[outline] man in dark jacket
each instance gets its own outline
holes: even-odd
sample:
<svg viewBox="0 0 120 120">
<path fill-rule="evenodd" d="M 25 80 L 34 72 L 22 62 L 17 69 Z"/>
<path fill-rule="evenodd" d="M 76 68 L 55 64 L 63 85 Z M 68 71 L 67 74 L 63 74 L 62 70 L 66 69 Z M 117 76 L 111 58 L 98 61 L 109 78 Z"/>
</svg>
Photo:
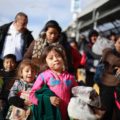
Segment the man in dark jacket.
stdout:
<svg viewBox="0 0 120 120">
<path fill-rule="evenodd" d="M 26 50 L 29 46 L 30 44 L 33 40 L 34 39 L 30 31 L 26 28 L 28 21 L 28 17 L 25 13 L 21 12 L 18 12 L 16 16 L 14 21 L 10 23 L 2 25 L 1 27 L 0 25 L 0 68 L 2 68 L 3 58 L 5 55 L 10 54 L 14 54 L 16 56 L 18 64 L 21 61 Z"/>
</svg>

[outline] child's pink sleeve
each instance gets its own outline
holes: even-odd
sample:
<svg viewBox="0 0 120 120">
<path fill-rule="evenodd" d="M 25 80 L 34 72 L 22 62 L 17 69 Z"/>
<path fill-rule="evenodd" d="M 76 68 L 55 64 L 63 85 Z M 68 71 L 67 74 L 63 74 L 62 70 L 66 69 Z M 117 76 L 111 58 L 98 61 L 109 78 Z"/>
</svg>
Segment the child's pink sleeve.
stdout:
<svg viewBox="0 0 120 120">
<path fill-rule="evenodd" d="M 38 100 L 35 95 L 35 92 L 40 89 L 41 89 L 42 85 L 44 84 L 44 80 L 42 79 L 41 75 L 39 75 L 34 84 L 31 90 L 30 95 L 29 97 L 31 102 L 36 105 L 38 104 Z"/>
</svg>

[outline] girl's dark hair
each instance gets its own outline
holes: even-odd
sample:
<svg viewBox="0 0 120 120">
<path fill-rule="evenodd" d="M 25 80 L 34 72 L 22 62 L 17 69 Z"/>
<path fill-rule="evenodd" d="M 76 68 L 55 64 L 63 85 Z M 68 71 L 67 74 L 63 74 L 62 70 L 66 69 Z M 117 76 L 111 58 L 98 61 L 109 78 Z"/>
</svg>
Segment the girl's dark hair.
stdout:
<svg viewBox="0 0 120 120">
<path fill-rule="evenodd" d="M 55 45 L 57 46 L 52 45 L 45 47 L 45 48 L 41 55 L 40 66 L 41 64 L 40 69 L 41 72 L 49 68 L 46 62 L 46 58 L 49 52 L 53 50 L 57 52 L 62 58 L 64 62 L 65 68 L 66 70 L 67 68 L 66 55 L 64 49 L 61 45 Z"/>
<path fill-rule="evenodd" d="M 18 79 L 22 78 L 22 72 L 24 67 L 27 66 L 31 66 L 32 69 L 36 71 L 37 71 L 37 67 L 36 66 L 32 61 L 28 59 L 24 59 L 19 65 L 17 71 L 17 77 Z"/>
</svg>

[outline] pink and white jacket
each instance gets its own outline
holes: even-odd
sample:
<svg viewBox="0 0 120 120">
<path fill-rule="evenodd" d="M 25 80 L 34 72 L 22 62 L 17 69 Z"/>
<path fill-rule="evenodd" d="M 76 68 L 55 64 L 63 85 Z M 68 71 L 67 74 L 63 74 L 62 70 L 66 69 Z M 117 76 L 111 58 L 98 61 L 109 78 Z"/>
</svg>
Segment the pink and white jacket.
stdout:
<svg viewBox="0 0 120 120">
<path fill-rule="evenodd" d="M 56 75 L 55 73 L 50 70 L 47 70 L 45 71 L 40 74 L 39 75 L 34 84 L 30 93 L 30 99 L 33 104 L 37 105 L 38 103 L 38 101 L 36 97 L 35 96 L 35 92 L 40 89 L 41 89 L 44 84 L 46 84 L 52 92 L 54 92 L 56 96 L 58 96 L 61 100 L 60 109 L 63 119 L 64 117 L 64 120 L 67 115 L 67 107 L 71 97 L 71 88 L 78 85 L 76 81 L 75 80 L 74 76 L 70 74 L 66 71 L 62 72 L 60 75 Z"/>
</svg>

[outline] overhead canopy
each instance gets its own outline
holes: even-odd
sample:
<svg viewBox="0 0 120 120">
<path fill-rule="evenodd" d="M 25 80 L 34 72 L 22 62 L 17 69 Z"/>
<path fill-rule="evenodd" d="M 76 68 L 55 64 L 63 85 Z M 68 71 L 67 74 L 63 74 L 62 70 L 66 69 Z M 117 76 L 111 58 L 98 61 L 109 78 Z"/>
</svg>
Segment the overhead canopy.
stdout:
<svg viewBox="0 0 120 120">
<path fill-rule="evenodd" d="M 106 1 L 104 0 L 104 3 L 99 5 L 95 4 L 92 7 L 91 5 L 92 9 L 88 8 L 85 8 L 87 9 L 82 12 L 84 13 L 80 13 L 76 21 L 77 30 L 79 30 L 80 33 L 83 33 L 91 29 L 96 26 L 99 32 L 103 33 L 104 34 L 108 34 L 108 31 L 112 31 L 118 34 L 119 32 L 120 34 L 120 1 L 118 0 L 108 0 Z M 73 30 L 72 25 L 68 27 L 68 30 Z M 93 7 L 96 5 L 98 7 Z"/>
<path fill-rule="evenodd" d="M 84 31 L 91 27 L 93 27 L 94 22 L 97 22 L 97 26 L 102 25 L 106 23 L 110 23 L 108 22 L 114 23 L 115 21 L 119 21 L 120 19 L 120 1 L 118 0 L 110 0 L 110 1 L 96 9 L 95 10 L 95 11 L 92 11 L 87 14 L 83 16 L 78 18 L 78 22 L 81 22 L 80 31 Z M 95 16 L 94 17 L 94 12 L 95 12 Z"/>
</svg>

